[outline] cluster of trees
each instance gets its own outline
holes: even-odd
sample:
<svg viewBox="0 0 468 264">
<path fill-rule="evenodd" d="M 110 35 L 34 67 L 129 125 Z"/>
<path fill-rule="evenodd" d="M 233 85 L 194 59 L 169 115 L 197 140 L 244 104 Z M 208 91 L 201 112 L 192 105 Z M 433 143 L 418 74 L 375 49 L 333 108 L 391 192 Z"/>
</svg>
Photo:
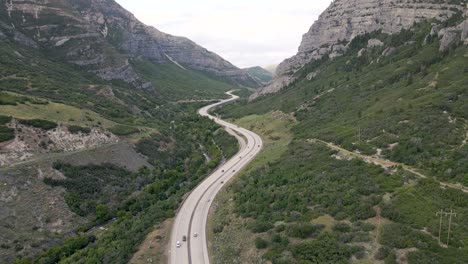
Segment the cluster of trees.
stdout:
<svg viewBox="0 0 468 264">
<path fill-rule="evenodd" d="M 74 125 L 68 125 L 67 127 L 69 132 L 73 134 L 83 133 L 84 134 L 89 134 L 91 132 L 91 128 L 87 127 L 85 127 Z"/>
<path fill-rule="evenodd" d="M 14 138 L 15 137 L 15 133 L 14 129 L 9 128 L 6 126 L 3 125 L 11 121 L 11 117 L 5 116 L 0 115 L 0 142 L 2 142 L 10 140 Z"/>
<path fill-rule="evenodd" d="M 338 160 L 330 156 L 336 153 L 322 146 L 294 140 L 280 159 L 239 178 L 232 186 L 235 213 L 248 220 L 247 228 L 260 236 L 253 245 L 259 249 L 267 249 L 263 257 L 276 263 L 294 263 L 284 259 L 284 250 L 292 253 L 294 262 L 320 260 L 339 263 L 348 260 L 351 255 L 362 256 L 362 249 L 346 246 L 347 243 L 370 241 L 369 233 L 375 227 L 362 221 L 375 216 L 377 212 L 372 208 L 381 202 L 382 195 L 389 189 L 393 189 L 403 185 L 400 175 L 389 175 L 379 168 L 357 160 L 352 161 Z M 332 229 L 331 233 L 324 231 L 324 225 L 312 224 L 311 220 L 323 214 L 330 214 L 337 220 L 350 220 L 352 224 L 337 223 Z M 307 241 L 300 245 L 289 245 L 289 238 Z M 324 243 L 330 243 L 330 248 L 323 247 L 315 253 L 311 249 Z M 223 226 L 217 226 L 219 233 L 223 230 Z"/>
<path fill-rule="evenodd" d="M 184 117 L 182 121 L 173 123 L 171 127 L 160 131 L 142 140 L 136 144 L 137 151 L 147 156 L 154 169 L 143 168 L 134 173 L 110 164 L 81 166 L 73 166 L 61 163 L 55 163 L 54 168 L 63 172 L 66 178 L 58 180 L 46 178 L 45 182 L 50 185 L 64 187 L 67 191 L 65 195 L 67 203 L 74 212 L 84 216 L 90 215 L 95 217 L 93 222 L 78 228 L 77 233 L 87 232 L 92 234 L 91 228 L 96 225 L 105 223 L 109 220 L 115 218 L 112 222 L 107 224 L 107 229 L 104 233 L 97 235 L 96 239 L 86 245 L 76 246 L 56 247 L 44 252 L 38 259 L 55 259 L 58 255 L 61 263 L 125 263 L 133 254 L 149 231 L 157 224 L 172 216 L 182 200 L 183 195 L 192 189 L 222 160 L 223 154 L 231 153 L 237 144 L 235 138 L 231 138 L 217 125 L 207 118 L 198 117 L 193 113 Z M 208 163 L 203 155 L 203 151 L 207 152 L 211 159 Z M 21 259 L 26 263 L 33 260 Z"/>
<path fill-rule="evenodd" d="M 110 164 L 78 166 L 74 166 L 57 162 L 54 164 L 54 168 L 60 171 L 65 175 L 66 179 L 59 179 L 45 178 L 44 182 L 49 185 L 54 186 L 63 186 L 67 191 L 65 198 L 66 202 L 71 210 L 81 216 L 86 216 L 90 214 L 95 214 L 96 210 L 99 205 L 104 205 L 108 207 L 115 207 L 127 199 L 130 194 L 140 189 L 151 182 L 154 176 L 144 172 L 136 173 L 132 173 L 124 169 Z"/>
<path fill-rule="evenodd" d="M 18 122 L 21 124 L 38 128 L 45 130 L 51 130 L 56 128 L 58 124 L 52 121 L 40 119 L 18 119 Z"/>
</svg>

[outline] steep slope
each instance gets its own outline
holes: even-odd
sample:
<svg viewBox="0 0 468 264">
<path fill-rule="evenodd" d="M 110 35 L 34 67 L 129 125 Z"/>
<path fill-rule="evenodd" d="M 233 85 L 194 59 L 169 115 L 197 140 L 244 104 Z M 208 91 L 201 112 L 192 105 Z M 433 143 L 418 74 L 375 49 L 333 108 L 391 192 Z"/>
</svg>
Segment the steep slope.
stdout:
<svg viewBox="0 0 468 264">
<path fill-rule="evenodd" d="M 184 38 L 174 37 L 145 26 L 113 1 L 71 0 L 11 1 L 0 2 L 0 223 L 0 263 L 57 263 L 79 252 L 70 263 L 122 263 L 131 258 L 137 246 L 153 226 L 172 216 L 185 194 L 225 159 L 236 153 L 236 140 L 208 119 L 199 117 L 195 111 L 203 105 L 196 100 L 222 98 L 225 92 L 254 79 L 219 57 Z"/>
<path fill-rule="evenodd" d="M 380 30 L 384 33 L 392 34 L 408 28 L 415 23 L 428 19 L 445 20 L 458 12 L 463 12 L 466 7 L 465 1 L 441 1 L 425 0 L 421 1 L 415 0 L 396 1 L 388 0 L 336 0 L 321 14 L 318 20 L 314 22 L 310 29 L 303 37 L 296 55 L 282 62 L 276 70 L 276 77 L 273 83 L 259 91 L 253 98 L 262 94 L 274 93 L 289 85 L 295 80 L 294 73 L 312 60 L 316 60 L 326 56 L 332 58 L 343 55 L 348 48 L 349 41 L 359 35 Z"/>
<path fill-rule="evenodd" d="M 213 260 L 222 263 L 225 258 L 240 263 L 299 263 L 303 262 L 322 263 L 467 263 L 468 223 L 467 219 L 468 187 L 468 67 L 467 16 L 465 8 L 465 17 L 460 11 L 445 21 L 430 20 L 420 22 L 397 33 L 389 34 L 377 31 L 354 37 L 340 57 L 326 56 L 306 63 L 292 75 L 296 79 L 290 85 L 277 92 L 219 110 L 218 114 L 237 119 L 238 124 L 259 133 L 265 140 L 264 152 L 249 170 L 227 187 L 227 192 L 214 201 L 215 212 L 211 223 Z M 458 218 L 452 218 L 449 238 L 448 217 L 439 215 L 456 211 Z"/>
<path fill-rule="evenodd" d="M 172 63 L 206 73 L 237 85 L 258 86 L 257 81 L 214 53 L 208 51 L 186 38 L 172 36 L 161 32 L 138 21 L 134 16 L 112 0 L 81 0 L 77 1 L 63 0 L 41 1 L 17 1 L 9 0 L 0 6 L 1 27 L 4 35 L 10 35 L 17 41 L 25 45 L 35 48 L 42 48 L 50 52 L 51 56 L 82 67 L 94 72 L 103 79 L 108 80 L 120 79 L 137 87 L 144 88 L 149 88 L 150 84 L 142 80 L 135 72 L 127 60 L 131 58 L 143 58 L 158 64 Z"/>
</svg>

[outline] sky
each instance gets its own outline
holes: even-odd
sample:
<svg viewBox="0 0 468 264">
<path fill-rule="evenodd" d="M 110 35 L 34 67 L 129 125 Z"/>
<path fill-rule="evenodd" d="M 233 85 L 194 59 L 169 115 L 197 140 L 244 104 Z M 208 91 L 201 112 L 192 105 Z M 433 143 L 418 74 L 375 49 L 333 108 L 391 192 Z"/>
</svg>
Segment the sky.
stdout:
<svg viewBox="0 0 468 264">
<path fill-rule="evenodd" d="M 173 35 L 186 37 L 211 51 L 216 53 L 240 68 L 256 66 L 268 66 L 274 64 L 278 64 L 285 59 L 295 55 L 300 44 L 303 34 L 307 32 L 312 24 L 324 10 L 328 7 L 332 0 L 289 0 L 285 1 L 259 0 L 154 0 L 115 0 L 121 5 L 132 13 L 145 24 L 153 26 L 166 33 Z"/>
</svg>

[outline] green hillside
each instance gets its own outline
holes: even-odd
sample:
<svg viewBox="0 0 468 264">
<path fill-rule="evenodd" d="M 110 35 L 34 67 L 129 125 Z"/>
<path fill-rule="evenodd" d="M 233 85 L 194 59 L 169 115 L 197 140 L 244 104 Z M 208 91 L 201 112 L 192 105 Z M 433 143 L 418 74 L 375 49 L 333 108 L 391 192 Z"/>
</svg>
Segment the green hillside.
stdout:
<svg viewBox="0 0 468 264">
<path fill-rule="evenodd" d="M 266 141 L 265 153 L 242 175 L 227 188 L 227 192 L 216 199 L 217 210 L 210 224 L 214 242 L 211 249 L 217 262 L 222 263 L 226 256 L 240 263 L 257 263 L 267 261 L 274 263 L 349 263 L 396 263 L 396 259 L 408 258 L 409 263 L 464 263 L 468 261 L 467 246 L 468 239 L 467 216 L 468 193 L 457 190 L 463 186 L 468 186 L 468 147 L 466 143 L 468 132 L 468 47 L 459 43 L 451 47 L 448 52 L 439 53 L 439 39 L 425 39 L 432 27 L 428 21 L 393 36 L 377 32 L 357 37 L 351 42 L 346 55 L 332 59 L 326 58 L 308 64 L 295 74 L 297 81 L 275 94 L 261 97 L 251 102 L 245 101 L 218 110 L 219 114 L 246 125 L 261 135 Z M 438 244 L 439 218 L 435 213 L 441 210 L 458 212 L 458 217 L 452 219 L 450 239 L 447 249 L 448 218 L 443 216 L 441 245 Z M 275 134 L 275 128 L 268 128 L 271 116 L 286 123 L 280 128 L 289 127 L 288 133 Z M 367 48 L 367 40 L 376 38 L 386 43 L 381 47 Z M 381 55 L 388 47 L 395 47 L 395 52 L 388 56 Z M 372 157 L 379 165 L 364 163 Z M 317 75 L 310 80 L 305 77 L 313 72 Z M 446 23 L 460 24 L 461 18 Z M 439 182 L 448 183 L 449 187 L 441 187 Z M 368 49 L 358 57 L 358 52 L 364 48 Z M 284 144 L 284 137 L 291 139 Z M 275 147 L 281 141 L 281 147 Z"/>
<path fill-rule="evenodd" d="M 207 118 L 200 118 L 196 111 L 205 104 L 195 100 L 226 98 L 225 92 L 235 87 L 190 69 L 183 69 L 171 63 L 157 65 L 142 59 L 128 59 L 140 78 L 135 84 L 117 80 L 107 81 L 98 77 L 90 67 L 73 65 L 63 60 L 63 54 L 54 54 L 49 50 L 24 46 L 8 38 L 0 40 L 0 141 L 2 148 L 0 162 L 10 154 L 12 163 L 0 168 L 0 192 L 9 194 L 1 203 L 3 224 L 0 228 L 0 263 L 69 263 L 75 263 L 79 260 L 88 263 L 123 263 L 130 259 L 137 248 L 154 226 L 173 216 L 184 196 L 224 159 L 234 155 L 237 149 L 237 140 Z M 92 144 L 89 148 L 65 147 L 53 150 L 50 146 L 65 146 L 70 139 L 77 138 L 75 144 L 81 145 Z M 20 143 L 18 158 L 13 150 L 2 147 L 16 144 L 15 136 Z M 102 140 L 113 143 L 93 145 L 94 140 Z M 102 225 L 108 232 L 102 232 Z M 17 195 L 26 199 L 16 199 Z"/>
</svg>

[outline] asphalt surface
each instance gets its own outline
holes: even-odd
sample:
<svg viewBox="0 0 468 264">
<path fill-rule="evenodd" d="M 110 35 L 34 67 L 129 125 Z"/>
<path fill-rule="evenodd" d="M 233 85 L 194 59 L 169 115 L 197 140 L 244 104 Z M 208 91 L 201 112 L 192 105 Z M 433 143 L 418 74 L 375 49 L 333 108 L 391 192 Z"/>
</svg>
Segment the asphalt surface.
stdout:
<svg viewBox="0 0 468 264">
<path fill-rule="evenodd" d="M 209 109 L 240 98 L 228 92 L 231 98 L 204 107 L 199 110 L 200 115 L 208 117 L 225 128 L 227 132 L 234 136 L 238 139 L 240 146 L 239 152 L 209 176 L 192 191 L 184 202 L 177 214 L 172 230 L 169 251 L 169 264 L 206 264 L 210 263 L 207 245 L 207 233 L 206 226 L 210 207 L 216 195 L 230 179 L 234 177 L 239 171 L 255 158 L 262 148 L 262 140 L 258 135 L 248 130 L 222 120 L 208 114 Z M 180 247 L 176 246 L 178 240 L 180 243 Z M 183 236 L 186 236 L 186 241 L 183 241 Z"/>
</svg>

